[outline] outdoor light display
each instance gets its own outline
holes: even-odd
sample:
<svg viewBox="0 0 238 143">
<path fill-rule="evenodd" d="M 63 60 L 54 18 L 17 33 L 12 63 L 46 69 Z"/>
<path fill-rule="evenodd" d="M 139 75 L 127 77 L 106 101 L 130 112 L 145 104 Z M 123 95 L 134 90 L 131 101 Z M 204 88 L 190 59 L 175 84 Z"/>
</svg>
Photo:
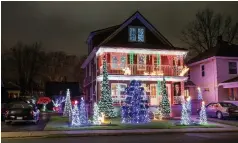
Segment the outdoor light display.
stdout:
<svg viewBox="0 0 238 143">
<path fill-rule="evenodd" d="M 60 112 L 62 112 L 62 103 L 65 102 L 65 96 L 55 96 L 53 100 L 52 101 L 54 108 L 53 106 L 53 111 Z"/>
<path fill-rule="evenodd" d="M 76 100 L 73 108 L 72 111 L 72 116 L 71 125 L 74 126 L 79 126 L 80 124 L 79 114 L 78 103 Z"/>
<path fill-rule="evenodd" d="M 51 99 L 48 97 L 40 97 L 37 102 L 37 104 L 42 104 L 43 105 L 42 110 L 42 111 L 46 111 L 46 105 L 51 102 Z"/>
<path fill-rule="evenodd" d="M 70 91 L 71 90 L 67 89 L 66 98 L 65 105 L 64 109 L 63 116 L 71 118 L 72 108 L 70 97 Z"/>
<path fill-rule="evenodd" d="M 97 104 L 95 101 L 93 111 L 93 124 L 96 125 L 100 125 L 101 123 L 101 121 L 99 109 Z"/>
<path fill-rule="evenodd" d="M 197 88 L 198 94 L 198 100 L 203 100 L 201 88 L 199 87 Z"/>
<path fill-rule="evenodd" d="M 199 124 L 204 125 L 208 124 L 207 123 L 207 118 L 205 106 L 205 102 L 203 100 L 201 108 L 199 115 L 200 115 L 199 122 Z"/>
<path fill-rule="evenodd" d="M 148 103 L 147 98 L 144 97 L 144 89 L 145 88 L 141 87 L 141 83 L 140 81 L 133 80 L 130 84 L 125 90 L 127 96 L 126 98 L 125 105 L 122 106 L 122 113 L 121 117 L 122 119 L 122 123 L 133 124 L 146 123 L 150 122 L 148 111 Z"/>
<path fill-rule="evenodd" d="M 115 114 L 113 110 L 114 109 L 112 104 L 113 102 L 112 100 L 110 88 L 108 80 L 107 65 L 105 57 L 103 60 L 103 79 L 101 89 L 101 98 L 99 102 L 99 109 L 100 113 L 104 113 L 106 115 L 104 116 L 111 117 L 115 117 Z"/>
<path fill-rule="evenodd" d="M 80 125 L 84 125 L 88 124 L 87 111 L 86 113 L 85 102 L 83 98 L 84 97 L 81 97 L 80 106 L 79 115 Z"/>
<path fill-rule="evenodd" d="M 117 48 L 113 47 L 114 48 L 110 47 L 102 46 L 104 47 L 100 47 L 96 54 L 97 56 L 100 55 L 105 52 L 112 53 L 130 53 L 128 54 L 132 55 L 132 53 L 141 54 L 147 54 L 152 55 L 152 54 L 169 55 L 182 55 L 180 56 L 187 54 L 187 51 L 175 50 L 167 50 L 151 49 L 147 50 L 149 49 L 133 48 L 134 49 L 130 48 L 125 48 L 121 47 Z"/>
<path fill-rule="evenodd" d="M 181 122 L 180 121 L 181 125 L 189 125 L 190 123 L 190 119 L 189 114 L 187 108 L 187 107 L 185 100 L 182 104 L 182 109 Z"/>
<path fill-rule="evenodd" d="M 166 87 L 166 82 L 164 78 L 163 79 L 161 87 L 162 100 L 161 101 L 161 111 L 163 115 L 163 117 L 170 117 L 170 111 L 171 113 L 170 105 L 168 97 L 168 95 Z"/>
</svg>

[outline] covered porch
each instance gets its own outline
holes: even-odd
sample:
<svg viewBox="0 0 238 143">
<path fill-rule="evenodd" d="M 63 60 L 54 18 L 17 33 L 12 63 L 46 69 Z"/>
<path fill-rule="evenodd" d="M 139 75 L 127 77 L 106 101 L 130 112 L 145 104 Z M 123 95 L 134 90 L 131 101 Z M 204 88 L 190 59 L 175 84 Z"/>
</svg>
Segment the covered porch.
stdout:
<svg viewBox="0 0 238 143">
<path fill-rule="evenodd" d="M 223 88 L 225 92 L 224 93 L 219 93 L 219 97 L 220 95 L 221 94 L 225 94 L 226 97 L 222 97 L 226 100 L 238 101 L 238 76 L 233 78 L 232 78 L 223 82 L 218 85 Z"/>
</svg>

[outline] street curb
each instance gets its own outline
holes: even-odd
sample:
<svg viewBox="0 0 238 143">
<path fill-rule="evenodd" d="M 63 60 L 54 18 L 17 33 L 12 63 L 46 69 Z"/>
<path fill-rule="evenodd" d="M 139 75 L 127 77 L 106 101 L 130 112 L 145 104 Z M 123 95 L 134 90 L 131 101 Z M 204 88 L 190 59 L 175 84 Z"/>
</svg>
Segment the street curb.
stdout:
<svg viewBox="0 0 238 143">
<path fill-rule="evenodd" d="M 150 134 L 154 134 L 173 133 L 218 133 L 237 132 L 238 134 L 238 128 L 192 128 L 188 128 L 186 129 L 148 129 L 128 130 L 95 130 L 75 131 L 42 131 L 22 132 L 1 132 L 1 138 L 20 138 L 39 137 L 77 137 L 96 136 L 113 136 L 132 135 Z"/>
</svg>

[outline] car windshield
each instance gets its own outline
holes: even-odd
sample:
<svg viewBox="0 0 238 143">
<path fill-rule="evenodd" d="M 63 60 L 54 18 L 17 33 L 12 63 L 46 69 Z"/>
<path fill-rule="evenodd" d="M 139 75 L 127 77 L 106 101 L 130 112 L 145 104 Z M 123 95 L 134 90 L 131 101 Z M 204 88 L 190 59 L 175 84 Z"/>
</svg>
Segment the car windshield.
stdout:
<svg viewBox="0 0 238 143">
<path fill-rule="evenodd" d="M 235 107 L 237 106 L 231 103 L 221 103 L 219 104 L 223 107 Z"/>
</svg>

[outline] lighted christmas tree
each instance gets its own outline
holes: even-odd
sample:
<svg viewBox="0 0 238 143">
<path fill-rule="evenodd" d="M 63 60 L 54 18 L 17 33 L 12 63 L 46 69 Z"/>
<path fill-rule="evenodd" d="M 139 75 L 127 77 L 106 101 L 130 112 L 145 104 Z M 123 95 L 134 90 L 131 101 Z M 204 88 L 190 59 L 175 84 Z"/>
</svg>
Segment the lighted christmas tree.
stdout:
<svg viewBox="0 0 238 143">
<path fill-rule="evenodd" d="M 207 118 L 205 106 L 205 102 L 203 100 L 200 112 L 199 116 L 200 114 L 199 123 L 199 124 L 203 125 L 207 124 Z"/>
<path fill-rule="evenodd" d="M 96 125 L 100 125 L 101 123 L 100 115 L 98 106 L 96 102 L 94 103 L 93 114 L 93 124 Z"/>
<path fill-rule="evenodd" d="M 100 113 L 104 113 L 106 115 L 104 116 L 111 117 L 115 117 L 114 109 L 112 104 L 112 100 L 109 83 L 108 81 L 107 64 L 105 58 L 103 60 L 103 78 L 101 90 L 101 97 L 99 103 L 99 109 Z"/>
<path fill-rule="evenodd" d="M 191 116 L 191 111 L 192 113 L 191 106 L 191 99 L 189 95 L 186 100 L 186 105 L 187 111 L 189 115 L 189 119 Z"/>
<path fill-rule="evenodd" d="M 161 106 L 161 111 L 163 115 L 163 117 L 170 117 L 170 111 L 171 113 L 170 105 L 168 97 L 168 95 L 166 87 L 166 82 L 164 78 L 163 79 L 161 87 L 161 91 L 162 97 L 160 108 Z"/>
<path fill-rule="evenodd" d="M 73 108 L 72 111 L 72 116 L 71 125 L 74 126 L 79 126 L 80 124 L 79 114 L 78 103 L 76 100 Z"/>
<path fill-rule="evenodd" d="M 201 88 L 199 87 L 197 88 L 198 92 L 198 100 L 203 100 Z"/>
<path fill-rule="evenodd" d="M 85 102 L 83 98 L 84 97 L 81 97 L 80 106 L 79 115 L 80 125 L 84 125 L 88 124 L 87 111 L 86 113 Z"/>
<path fill-rule="evenodd" d="M 182 104 L 182 109 L 181 122 L 180 121 L 181 125 L 189 125 L 190 123 L 189 113 L 188 112 L 186 103 L 185 100 Z"/>
<path fill-rule="evenodd" d="M 70 121 L 71 120 L 72 108 L 70 97 L 70 91 L 68 88 L 67 90 L 65 102 L 65 106 L 64 109 L 63 116 L 68 117 L 69 117 Z"/>
<path fill-rule="evenodd" d="M 150 122 L 148 111 L 148 103 L 147 99 L 144 95 L 144 89 L 141 85 L 140 81 L 136 81 L 134 80 L 130 83 L 129 87 L 126 88 L 126 92 L 125 90 L 127 96 L 125 101 L 125 105 L 123 106 L 122 107 L 122 123 L 135 124 L 142 123 L 146 123 Z"/>
</svg>

